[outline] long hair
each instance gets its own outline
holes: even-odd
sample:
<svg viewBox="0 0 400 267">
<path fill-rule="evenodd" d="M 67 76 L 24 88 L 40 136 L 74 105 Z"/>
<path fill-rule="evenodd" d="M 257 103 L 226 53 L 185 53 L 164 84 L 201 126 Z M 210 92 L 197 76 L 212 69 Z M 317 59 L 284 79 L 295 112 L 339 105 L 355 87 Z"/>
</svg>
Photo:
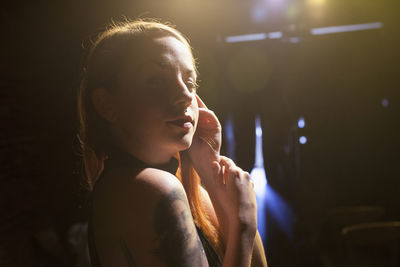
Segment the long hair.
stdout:
<svg viewBox="0 0 400 267">
<path fill-rule="evenodd" d="M 92 44 L 83 70 L 83 76 L 78 93 L 78 106 L 79 128 L 78 139 L 79 139 L 85 178 L 90 190 L 93 190 L 94 184 L 103 171 L 107 147 L 111 141 L 111 134 L 108 123 L 95 111 L 91 99 L 91 95 L 94 89 L 101 87 L 111 91 L 115 85 L 118 74 L 122 68 L 129 50 L 138 39 L 145 38 L 171 36 L 183 43 L 191 53 L 193 65 L 197 74 L 196 62 L 193 56 L 191 47 L 187 39 L 171 25 L 152 19 L 139 19 L 137 20 L 117 23 L 113 22 Z M 218 252 L 221 256 L 223 250 L 220 235 L 208 217 L 200 195 L 200 179 L 193 166 L 186 152 L 180 152 L 177 156 L 179 163 L 177 177 L 183 185 L 187 194 L 191 211 L 195 224 L 199 226 Z"/>
</svg>

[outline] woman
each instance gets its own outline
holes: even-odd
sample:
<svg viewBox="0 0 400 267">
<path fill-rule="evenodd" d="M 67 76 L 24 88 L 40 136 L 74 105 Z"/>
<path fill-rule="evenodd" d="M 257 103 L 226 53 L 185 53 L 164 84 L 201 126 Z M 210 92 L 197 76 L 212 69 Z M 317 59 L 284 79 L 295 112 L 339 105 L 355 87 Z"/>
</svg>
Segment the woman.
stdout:
<svg viewBox="0 0 400 267">
<path fill-rule="evenodd" d="M 91 48 L 87 61 L 78 99 L 80 126 L 79 136 L 81 141 L 83 160 L 87 178 L 92 190 L 92 203 L 89 221 L 89 244 L 92 266 L 250 266 L 266 266 L 265 255 L 256 225 L 256 201 L 249 174 L 238 167 L 229 159 L 219 155 L 221 143 L 221 126 L 213 112 L 208 110 L 196 93 L 197 68 L 188 41 L 173 27 L 154 21 L 138 20 L 115 25 L 100 35 Z"/>
</svg>

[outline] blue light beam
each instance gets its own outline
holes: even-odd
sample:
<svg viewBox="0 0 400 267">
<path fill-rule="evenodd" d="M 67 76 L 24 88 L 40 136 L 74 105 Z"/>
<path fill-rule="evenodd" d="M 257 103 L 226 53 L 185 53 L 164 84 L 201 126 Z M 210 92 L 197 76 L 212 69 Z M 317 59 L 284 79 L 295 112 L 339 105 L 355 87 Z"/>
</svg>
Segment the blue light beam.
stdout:
<svg viewBox="0 0 400 267">
<path fill-rule="evenodd" d="M 263 241 L 264 246 L 266 247 L 267 227 L 267 216 L 276 221 L 281 229 L 289 239 L 293 239 L 293 226 L 296 220 L 296 218 L 290 206 L 286 202 L 267 182 L 267 176 L 264 167 L 264 163 L 262 147 L 262 135 L 263 133 L 259 116 L 257 116 L 255 120 L 256 143 L 255 154 L 255 162 L 253 170 L 251 172 L 251 178 L 254 184 L 254 189 L 256 194 L 257 206 L 257 216 L 258 230 Z"/>
</svg>

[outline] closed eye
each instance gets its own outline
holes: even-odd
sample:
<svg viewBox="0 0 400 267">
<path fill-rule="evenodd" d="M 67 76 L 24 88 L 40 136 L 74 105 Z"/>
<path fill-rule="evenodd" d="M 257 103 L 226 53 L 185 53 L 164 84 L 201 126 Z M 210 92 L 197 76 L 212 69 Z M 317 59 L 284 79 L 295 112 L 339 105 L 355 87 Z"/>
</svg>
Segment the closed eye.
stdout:
<svg viewBox="0 0 400 267">
<path fill-rule="evenodd" d="M 189 89 L 192 90 L 197 91 L 199 86 L 196 82 L 190 81 L 189 80 L 186 84 Z"/>
</svg>

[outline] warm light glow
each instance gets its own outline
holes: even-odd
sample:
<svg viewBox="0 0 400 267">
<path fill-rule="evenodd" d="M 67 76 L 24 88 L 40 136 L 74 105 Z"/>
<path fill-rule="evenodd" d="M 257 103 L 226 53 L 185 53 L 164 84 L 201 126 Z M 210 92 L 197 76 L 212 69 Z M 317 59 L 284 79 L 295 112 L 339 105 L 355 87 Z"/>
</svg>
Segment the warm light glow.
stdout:
<svg viewBox="0 0 400 267">
<path fill-rule="evenodd" d="M 308 4 L 313 5 L 322 5 L 326 3 L 326 0 L 308 0 Z"/>
<path fill-rule="evenodd" d="M 293 3 L 289 5 L 286 10 L 286 17 L 290 19 L 296 19 L 299 14 L 299 7 L 295 4 L 297 3 Z"/>
</svg>

